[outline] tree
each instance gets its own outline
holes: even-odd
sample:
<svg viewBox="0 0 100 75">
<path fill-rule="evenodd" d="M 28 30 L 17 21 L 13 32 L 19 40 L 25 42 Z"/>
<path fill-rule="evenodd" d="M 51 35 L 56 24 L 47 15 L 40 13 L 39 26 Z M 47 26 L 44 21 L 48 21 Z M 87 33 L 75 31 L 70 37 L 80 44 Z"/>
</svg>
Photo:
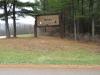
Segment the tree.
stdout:
<svg viewBox="0 0 100 75">
<path fill-rule="evenodd" d="M 36 5 L 34 3 L 30 3 L 28 2 L 24 3 L 16 0 L 0 0 L 0 4 L 2 4 L 0 6 L 3 10 L 4 8 L 4 13 L 0 15 L 0 17 L 4 17 L 5 15 L 4 21 L 5 19 L 6 30 L 6 34 L 7 38 L 10 38 L 9 23 L 8 22 L 8 16 L 11 16 L 11 18 L 13 18 L 13 19 L 14 33 L 14 37 L 16 37 L 16 16 L 15 15 L 20 13 L 21 14 L 25 13 L 26 14 L 30 11 L 25 10 L 27 11 L 20 10 L 22 11 L 16 11 L 15 8 L 17 7 L 21 7 L 19 8 L 23 9 L 23 7 L 30 7 Z M 9 5 L 9 10 L 7 10 L 8 8 Z M 4 6 L 4 7 L 3 8 L 3 6 Z M 13 17 L 12 16 L 13 15 Z"/>
<path fill-rule="evenodd" d="M 94 2 L 96 1 L 92 0 L 91 1 L 91 6 L 92 18 L 92 37 L 94 40 L 95 34 L 95 29 L 94 16 L 95 15 L 94 12 L 95 12 L 94 9 Z"/>
<path fill-rule="evenodd" d="M 63 16 L 64 19 L 63 24 L 66 25 L 67 28 L 66 31 L 71 31 L 71 33 L 74 33 L 75 37 L 76 40 L 77 34 L 81 33 L 79 34 L 91 33 L 92 31 L 92 36 L 94 39 L 95 33 L 95 22 L 98 21 L 99 23 L 100 17 L 99 19 L 100 13 L 100 9 L 99 4 L 100 6 L 100 0 L 35 0 L 35 3 L 28 3 L 30 2 L 24 3 L 17 1 L 14 5 L 14 1 L 16 1 L 16 0 L 11 1 L 13 0 L 6 0 L 10 2 L 6 3 L 8 4 L 6 5 L 10 4 L 8 3 L 13 4 L 13 11 L 10 12 L 6 11 L 8 12 L 8 16 L 9 16 L 13 15 L 14 27 L 15 25 L 14 30 L 15 30 L 14 33 L 15 35 L 16 31 L 16 27 L 15 23 L 16 17 L 15 19 L 15 14 L 19 13 L 25 15 L 29 15 L 33 16 L 39 14 L 54 13 L 61 13 L 65 16 Z M 32 7 L 33 10 L 31 11 L 29 11 L 25 9 L 22 8 L 25 7 Z M 5 0 L 0 0 L 0 5 L 1 9 L 4 3 L 2 2 Z M 20 11 L 16 11 L 15 8 L 15 7 L 17 8 L 18 7 L 23 10 Z M 0 17 L 2 17 L 6 15 L 2 14 L 1 13 Z M 74 26 L 74 30 L 73 28 Z M 68 24 L 69 23 L 71 24 Z"/>
<path fill-rule="evenodd" d="M 4 1 L 4 8 L 5 20 L 6 30 L 6 34 L 7 38 L 10 38 L 10 34 L 9 27 L 8 18 L 7 5 L 7 1 Z"/>
<path fill-rule="evenodd" d="M 13 3 L 13 20 L 14 32 L 14 37 L 16 37 L 16 18 L 15 14 L 16 14 L 15 6 L 16 0 L 14 0 Z"/>
</svg>

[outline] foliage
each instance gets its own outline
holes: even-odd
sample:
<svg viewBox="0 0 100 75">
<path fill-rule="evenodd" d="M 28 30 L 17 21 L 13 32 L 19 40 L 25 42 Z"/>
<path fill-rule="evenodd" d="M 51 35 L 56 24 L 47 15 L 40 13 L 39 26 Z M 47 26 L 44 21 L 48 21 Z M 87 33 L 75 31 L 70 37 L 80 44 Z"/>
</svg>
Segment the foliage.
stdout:
<svg viewBox="0 0 100 75">
<path fill-rule="evenodd" d="M 20 16 L 24 14 L 22 13 L 26 14 L 27 13 L 31 13 L 23 8 L 24 7 L 30 7 L 36 5 L 34 3 L 30 3 L 28 2 L 24 3 L 17 0 L 0 0 L 0 8 L 4 10 L 4 13 L 0 14 L 0 18 L 4 18 L 2 19 L 5 20 L 6 30 L 6 34 L 7 38 L 10 38 L 10 34 L 9 27 L 8 19 L 11 18 L 13 19 L 14 33 L 14 37 L 16 37 L 16 14 L 20 15 Z M 22 9 L 21 11 L 19 10 L 20 11 L 16 11 L 16 8 Z M 20 7 L 21 8 L 19 8 L 19 7 Z"/>
<path fill-rule="evenodd" d="M 92 31 L 92 36 L 94 36 L 95 27 L 96 25 L 94 24 L 96 24 L 100 25 L 99 23 L 100 19 L 100 9 L 99 4 L 100 6 L 100 0 L 35 0 L 35 3 L 31 3 L 27 2 L 28 3 L 23 3 L 18 0 L 16 0 L 16 4 L 15 2 L 16 8 L 22 9 L 21 11 L 17 11 L 16 14 L 24 16 L 22 15 L 29 15 L 34 16 L 38 14 L 54 13 L 61 13 L 63 16 L 64 14 L 63 21 L 64 19 L 63 24 L 64 24 L 66 25 L 67 30 L 66 28 L 66 30 L 71 31 L 73 31 L 73 26 L 74 28 L 75 35 L 77 30 L 78 33 L 81 31 L 78 31 L 81 27 L 82 29 L 84 25 L 83 26 L 84 22 L 83 24 L 84 21 L 80 23 L 80 20 L 79 19 L 83 18 L 87 20 L 84 20 L 89 22 L 87 23 L 92 25 L 91 26 L 89 25 L 91 29 L 92 30 L 88 30 L 88 24 L 87 27 L 86 31 L 89 31 L 86 33 L 90 33 L 90 35 Z M 3 8 L 3 2 L 6 1 L 7 5 L 8 6 L 13 3 L 13 0 L 0 0 L 0 8 L 4 9 Z M 31 11 L 27 11 L 29 10 L 24 9 L 24 7 L 30 7 L 34 10 Z M 8 16 L 11 16 L 13 12 L 14 11 L 12 11 L 8 13 Z M 0 14 L 0 17 L 4 17 L 6 15 L 4 14 Z M 69 28 L 67 28 L 67 27 L 71 27 Z M 77 24 L 76 22 L 77 20 Z M 68 24 L 69 23 L 71 24 Z M 69 30 L 70 29 L 72 30 Z"/>
</svg>

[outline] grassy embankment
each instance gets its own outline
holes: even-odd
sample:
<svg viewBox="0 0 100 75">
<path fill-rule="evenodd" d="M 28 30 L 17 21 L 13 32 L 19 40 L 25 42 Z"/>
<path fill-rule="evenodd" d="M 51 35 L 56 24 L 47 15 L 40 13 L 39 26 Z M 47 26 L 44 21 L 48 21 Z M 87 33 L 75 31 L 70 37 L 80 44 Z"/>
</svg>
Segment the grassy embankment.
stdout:
<svg viewBox="0 0 100 75">
<path fill-rule="evenodd" d="M 0 40 L 0 64 L 68 64 L 72 65 L 71 64 L 79 65 L 83 64 L 81 65 L 100 65 L 100 49 L 99 45 L 98 45 L 91 43 L 81 43 L 73 41 L 66 40 L 66 39 L 55 38 L 45 37 L 47 38 L 42 37 L 40 38 L 25 38 L 9 39 L 4 39 Z"/>
</svg>

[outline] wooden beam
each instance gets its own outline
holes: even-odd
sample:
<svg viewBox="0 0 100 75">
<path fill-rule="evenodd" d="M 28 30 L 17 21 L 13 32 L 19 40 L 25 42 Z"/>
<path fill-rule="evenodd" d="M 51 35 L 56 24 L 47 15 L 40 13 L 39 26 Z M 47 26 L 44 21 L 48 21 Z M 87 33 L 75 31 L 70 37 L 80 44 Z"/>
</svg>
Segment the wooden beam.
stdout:
<svg viewBox="0 0 100 75">
<path fill-rule="evenodd" d="M 34 31 L 34 37 L 38 38 L 37 37 L 37 16 L 35 16 L 35 20 Z"/>
</svg>

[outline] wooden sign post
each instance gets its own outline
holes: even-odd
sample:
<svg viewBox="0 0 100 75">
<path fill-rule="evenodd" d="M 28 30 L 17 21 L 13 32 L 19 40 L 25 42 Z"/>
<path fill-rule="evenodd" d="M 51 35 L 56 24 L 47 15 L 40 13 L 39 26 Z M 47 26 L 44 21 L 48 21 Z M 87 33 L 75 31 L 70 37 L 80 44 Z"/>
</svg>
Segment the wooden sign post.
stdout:
<svg viewBox="0 0 100 75">
<path fill-rule="evenodd" d="M 34 37 L 37 37 L 37 16 L 35 16 L 35 20 L 34 31 Z"/>
<path fill-rule="evenodd" d="M 35 20 L 36 18 L 34 29 L 34 37 L 37 37 L 37 28 L 40 27 L 60 27 L 61 37 L 64 37 L 64 26 L 62 22 L 62 18 L 61 15 L 55 14 L 47 14 L 45 15 L 36 15 Z"/>
</svg>

